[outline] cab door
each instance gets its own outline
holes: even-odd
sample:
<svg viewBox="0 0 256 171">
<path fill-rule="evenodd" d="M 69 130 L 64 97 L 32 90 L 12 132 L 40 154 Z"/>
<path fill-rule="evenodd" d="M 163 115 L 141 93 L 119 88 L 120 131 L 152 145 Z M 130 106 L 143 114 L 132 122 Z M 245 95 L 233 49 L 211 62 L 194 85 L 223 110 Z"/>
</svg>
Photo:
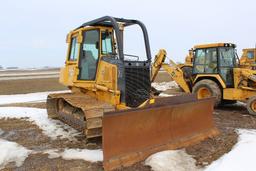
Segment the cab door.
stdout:
<svg viewBox="0 0 256 171">
<path fill-rule="evenodd" d="M 78 80 L 89 80 L 94 81 L 96 76 L 97 67 L 100 53 L 99 52 L 99 47 L 100 31 L 97 29 L 93 29 L 95 30 L 87 30 L 83 32 L 83 41 L 81 45 L 80 52 L 79 64 L 78 65 L 79 69 Z"/>
<path fill-rule="evenodd" d="M 219 58 L 218 60 L 219 64 L 219 72 L 221 76 L 225 82 L 227 87 L 230 88 L 230 87 L 234 87 L 233 68 L 234 69 L 236 65 L 236 61 L 234 49 L 230 47 L 220 47 L 218 48 Z"/>
<path fill-rule="evenodd" d="M 61 68 L 59 82 L 67 86 L 72 86 L 74 81 L 76 80 L 76 76 L 77 60 L 79 56 L 79 50 L 80 46 L 78 33 L 73 35 L 69 35 L 69 36 L 67 40 L 68 45 L 69 44 L 67 56 L 65 64 L 65 67 Z"/>
</svg>

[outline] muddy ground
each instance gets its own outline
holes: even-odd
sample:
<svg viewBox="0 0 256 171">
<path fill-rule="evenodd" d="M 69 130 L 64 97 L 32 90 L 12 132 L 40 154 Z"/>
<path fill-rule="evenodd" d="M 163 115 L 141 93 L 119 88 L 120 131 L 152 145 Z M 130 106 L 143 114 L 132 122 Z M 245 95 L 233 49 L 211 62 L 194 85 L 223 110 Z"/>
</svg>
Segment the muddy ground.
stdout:
<svg viewBox="0 0 256 171">
<path fill-rule="evenodd" d="M 29 156 L 21 167 L 17 168 L 13 163 L 8 164 L 3 170 L 18 170 L 16 171 L 25 170 L 103 170 L 101 162 L 96 163 L 92 163 L 81 160 L 64 160 L 60 158 L 49 159 L 47 154 L 42 154 L 41 152 L 47 149 L 52 149 L 57 148 L 61 150 L 68 148 L 85 148 L 96 149 L 102 147 L 99 138 L 88 144 L 84 141 L 82 135 L 78 137 L 78 141 L 72 142 L 68 140 L 52 140 L 48 137 L 44 135 L 40 129 L 36 125 L 24 120 L 11 119 L 5 120 L 1 119 L 0 122 L 0 127 L 4 132 L 0 137 L 10 141 L 13 141 L 27 148 L 39 152 Z M 234 130 L 238 128 L 256 128 L 256 118 L 248 115 L 246 110 L 242 103 L 231 105 L 215 109 L 214 118 L 216 125 L 220 131 L 220 135 L 214 138 L 211 138 L 190 147 L 186 148 L 187 153 L 192 155 L 196 160 L 198 165 L 207 165 L 209 164 L 231 150 L 231 149 L 237 141 L 238 136 Z M 35 92 L 45 91 L 60 90 L 66 89 L 58 83 L 57 79 L 39 79 L 37 80 L 18 80 L 14 81 L 0 82 L 0 94 L 11 94 Z M 35 107 L 45 108 L 45 103 L 25 103 L 21 104 L 12 104 L 7 106 Z M 150 167 L 144 166 L 142 162 L 130 167 L 121 169 L 119 170 L 143 170 L 141 171 L 150 170 Z M 161 72 L 156 80 L 157 82 L 170 81 L 168 75 Z M 182 94 L 178 88 L 164 92 L 170 94 Z"/>
</svg>

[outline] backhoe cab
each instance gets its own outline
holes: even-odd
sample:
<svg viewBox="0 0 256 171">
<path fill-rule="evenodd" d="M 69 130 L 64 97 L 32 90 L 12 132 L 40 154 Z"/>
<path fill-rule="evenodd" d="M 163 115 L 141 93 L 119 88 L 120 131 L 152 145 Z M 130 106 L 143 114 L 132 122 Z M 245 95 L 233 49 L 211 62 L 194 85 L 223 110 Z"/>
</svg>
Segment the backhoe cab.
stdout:
<svg viewBox="0 0 256 171">
<path fill-rule="evenodd" d="M 256 71 L 243 67 L 239 66 L 239 60 L 236 54 L 236 45 L 231 43 L 217 43 L 213 44 L 206 44 L 194 46 L 193 63 L 188 70 L 182 69 L 171 60 L 171 65 L 165 64 L 162 65 L 163 67 L 178 84 L 185 92 L 192 93 L 196 94 L 199 99 L 201 99 L 213 96 L 216 98 L 215 106 L 218 106 L 222 104 L 231 104 L 237 101 L 247 101 L 247 109 L 250 114 L 256 115 Z"/>
<path fill-rule="evenodd" d="M 205 78 L 207 77 L 211 79 L 216 79 L 224 83 L 226 88 L 233 87 L 234 87 L 234 82 L 233 69 L 237 67 L 238 67 L 238 59 L 236 55 L 235 45 L 230 43 L 217 43 L 219 44 L 198 45 L 194 47 L 195 56 L 194 57 L 193 68 L 192 73 L 194 78 L 193 83 L 199 82 L 201 78 Z"/>
</svg>

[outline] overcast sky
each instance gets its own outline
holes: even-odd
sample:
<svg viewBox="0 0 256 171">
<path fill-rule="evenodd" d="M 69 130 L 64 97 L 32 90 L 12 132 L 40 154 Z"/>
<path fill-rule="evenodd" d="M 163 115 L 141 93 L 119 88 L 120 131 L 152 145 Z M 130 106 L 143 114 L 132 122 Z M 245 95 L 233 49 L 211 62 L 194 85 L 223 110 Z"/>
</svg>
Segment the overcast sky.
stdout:
<svg viewBox="0 0 256 171">
<path fill-rule="evenodd" d="M 151 45 L 152 56 L 154 56 L 160 48 L 166 49 L 169 57 L 177 61 L 183 62 L 186 55 L 189 49 L 196 44 L 216 42 L 235 42 L 238 46 L 238 52 L 240 57 L 242 48 L 250 47 L 254 47 L 256 42 L 256 24 L 255 20 L 256 14 L 256 1 L 252 0 L 245 0 L 241 1 L 233 0 L 193 0 L 195 1 L 183 0 L 174 1 L 168 0 L 127 0 L 125 1 L 119 0 L 38 0 L 2 0 L 0 7 L 0 65 L 7 67 L 11 66 L 26 67 L 59 66 L 63 66 L 66 53 L 66 45 L 65 41 L 67 33 L 81 24 L 85 22 L 102 16 L 109 15 L 119 17 L 137 19 L 141 20 L 147 27 Z M 139 36 L 135 34 L 131 34 L 130 40 Z M 137 51 L 141 51 L 140 46 L 135 46 Z M 134 41 L 134 46 L 138 42 Z"/>
</svg>

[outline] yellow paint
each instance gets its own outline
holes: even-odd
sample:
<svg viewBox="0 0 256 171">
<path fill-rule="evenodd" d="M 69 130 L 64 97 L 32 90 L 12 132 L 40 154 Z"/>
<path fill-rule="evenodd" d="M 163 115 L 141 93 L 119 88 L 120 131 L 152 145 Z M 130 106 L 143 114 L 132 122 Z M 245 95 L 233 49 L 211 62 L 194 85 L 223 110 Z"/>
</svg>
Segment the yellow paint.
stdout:
<svg viewBox="0 0 256 171">
<path fill-rule="evenodd" d="M 194 53 L 193 51 L 195 50 L 191 49 L 190 48 L 189 53 L 185 58 L 185 64 L 184 65 L 192 66 L 193 65 Z"/>
<path fill-rule="evenodd" d="M 219 74 L 197 74 L 194 80 L 193 79 L 193 84 L 194 84 L 200 79 L 201 80 L 202 79 L 213 78 L 217 79 L 220 84 L 221 84 L 222 88 L 226 88 L 226 86 L 225 82 L 224 82 Z"/>
<path fill-rule="evenodd" d="M 222 47 L 226 46 L 224 45 L 227 44 L 234 46 L 236 45 L 232 43 L 210 43 L 212 44 L 206 44 L 196 45 L 195 44 L 194 49 L 205 48 L 221 47 Z"/>
<path fill-rule="evenodd" d="M 250 97 L 255 96 L 256 96 L 256 90 L 248 90 L 240 88 L 241 89 L 231 88 L 227 88 L 223 90 L 223 99 L 230 100 L 242 100 L 240 101 L 248 100 Z"/>
<path fill-rule="evenodd" d="M 172 61 L 169 61 L 173 64 L 171 65 L 167 64 L 163 64 L 162 67 L 170 76 L 185 92 L 189 93 L 191 92 L 188 84 L 185 79 L 183 75 L 183 71 Z"/>
<path fill-rule="evenodd" d="M 197 98 L 199 99 L 208 98 L 212 96 L 211 92 L 209 91 L 210 90 L 205 87 L 202 87 L 198 89 L 200 90 L 197 91 Z"/>
<path fill-rule="evenodd" d="M 155 103 L 155 99 L 150 99 L 149 102 L 149 104 L 154 104 Z"/>
<path fill-rule="evenodd" d="M 70 32 L 67 36 L 68 49 L 66 59 L 65 66 L 61 69 L 59 81 L 64 85 L 70 87 L 75 87 L 83 92 L 100 100 L 108 102 L 116 106 L 120 104 L 120 92 L 117 85 L 117 68 L 116 66 L 103 61 L 101 59 L 103 55 L 101 53 L 101 43 L 99 43 L 99 50 L 100 56 L 99 54 L 98 64 L 96 72 L 96 80 L 78 80 L 79 69 L 78 66 L 78 62 L 80 59 L 79 52 L 76 61 L 70 61 L 69 56 L 71 49 L 71 39 L 75 37 L 77 38 L 78 48 L 78 52 L 82 48 L 83 36 L 83 31 L 94 30 L 100 30 L 100 41 L 101 39 L 101 32 L 108 30 L 109 32 L 113 32 L 113 29 L 110 27 L 105 27 L 97 26 L 95 27 L 84 27 Z"/>
<path fill-rule="evenodd" d="M 151 69 L 151 82 L 155 82 L 154 81 L 159 71 L 162 66 L 163 62 L 164 63 L 166 56 L 167 53 L 166 52 L 164 49 L 160 49 L 158 53 L 155 57 L 154 62 L 151 66 L 152 66 Z"/>
<path fill-rule="evenodd" d="M 241 65 L 246 68 L 250 68 L 249 69 L 253 67 L 255 68 L 256 64 L 256 48 L 247 48 L 242 50 L 242 55 L 240 59 L 240 65 Z M 251 58 L 249 57 L 249 53 L 252 53 L 253 54 L 253 58 Z"/>
</svg>

